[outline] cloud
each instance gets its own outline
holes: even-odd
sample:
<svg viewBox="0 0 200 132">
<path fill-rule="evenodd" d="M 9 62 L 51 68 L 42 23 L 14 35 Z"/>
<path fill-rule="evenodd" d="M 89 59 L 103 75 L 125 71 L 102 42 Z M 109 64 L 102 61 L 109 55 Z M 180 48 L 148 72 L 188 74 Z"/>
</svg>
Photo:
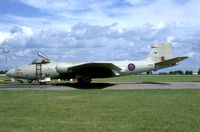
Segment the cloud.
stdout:
<svg viewBox="0 0 200 132">
<path fill-rule="evenodd" d="M 14 27 L 10 30 L 6 32 L 1 32 L 5 37 L 7 33 L 8 34 L 6 39 L 2 39 L 1 45 L 9 48 L 12 52 L 9 54 L 10 58 L 10 62 L 15 61 L 16 63 L 12 65 L 20 65 L 26 63 L 28 63 L 36 57 L 36 53 L 40 51 L 50 58 L 57 61 L 65 61 L 69 62 L 74 61 L 94 61 L 98 60 L 102 61 L 109 60 L 132 60 L 145 58 L 150 50 L 150 45 L 161 42 L 165 42 L 167 41 L 172 43 L 174 47 L 175 51 L 175 55 L 188 55 L 190 59 L 193 64 L 199 65 L 198 57 L 200 56 L 199 52 L 200 50 L 200 37 L 199 39 L 200 32 L 199 28 L 192 27 L 184 25 L 181 26 L 174 23 L 162 23 L 160 27 L 160 23 L 154 25 L 150 24 L 147 24 L 140 27 L 136 27 L 128 30 L 129 29 L 118 30 L 116 23 L 109 25 L 92 25 L 85 23 L 78 23 L 71 27 L 70 30 L 50 29 L 45 29 L 35 30 L 29 27 Z M 188 32 L 185 32 L 186 28 Z M 186 63 L 185 65 L 190 65 Z"/>
<path fill-rule="evenodd" d="M 134 6 L 144 6 L 152 4 L 157 1 L 155 0 L 124 0 L 127 2 L 133 5 Z"/>
<path fill-rule="evenodd" d="M 49 15 L 48 14 L 40 11 L 40 9 L 36 8 L 35 8 L 17 0 L 4 0 L 0 2 L 1 3 L 0 6 L 0 15 L 3 15 L 14 14 L 18 16 L 22 16 L 26 17 L 24 16 L 31 17 L 36 17 L 45 15 Z M 27 11 L 24 11 L 25 10 Z"/>
<path fill-rule="evenodd" d="M 16 65 L 29 62 L 36 57 L 37 51 L 41 51 L 51 58 L 56 60 L 65 61 L 81 61 L 104 60 L 123 60 L 127 59 L 131 60 L 144 58 L 150 50 L 150 45 L 160 42 L 171 42 L 175 49 L 175 54 L 178 55 L 182 54 L 190 56 L 189 62 L 199 65 L 198 59 L 200 48 L 199 40 L 200 32 L 200 15 L 199 0 L 193 0 L 116 0 L 81 0 L 77 1 L 73 0 L 61 0 L 57 1 L 49 0 L 4 0 L 0 2 L 0 46 L 8 48 L 13 52 L 9 53 L 10 62 L 17 60 Z M 0 62 L 4 58 L 2 54 L 0 56 Z"/>
<path fill-rule="evenodd" d="M 1 43 L 7 39 L 8 38 L 10 38 L 11 34 L 8 32 L 0 32 L 0 45 L 1 47 Z"/>
<path fill-rule="evenodd" d="M 189 2 L 191 0 L 173 0 L 174 3 L 181 4 L 185 4 Z"/>
<path fill-rule="evenodd" d="M 17 48 L 22 47 L 26 47 L 26 44 L 29 39 L 32 35 L 33 33 L 32 29 L 24 26 L 20 27 L 14 27 L 8 32 L 4 34 L 9 34 L 9 37 L 8 37 L 1 42 L 1 46 L 6 47 L 13 47 Z"/>
<path fill-rule="evenodd" d="M 7 28 L 14 26 L 24 26 L 29 27 L 33 30 L 44 28 L 49 29 L 64 29 L 68 30 L 77 23 L 86 23 L 90 25 L 109 25 L 113 23 L 118 22 L 117 29 L 128 29 L 134 27 L 140 27 L 144 24 L 149 24 L 156 26 L 152 28 L 159 28 L 159 26 L 165 26 L 164 23 L 169 23 L 173 22 L 180 25 L 183 23 L 186 24 L 199 27 L 200 20 L 199 13 L 200 13 L 199 2 L 198 0 L 172 0 L 166 1 L 162 0 L 156 1 L 158 0 L 98 0 L 94 1 L 90 0 L 84 0 L 79 1 L 69 0 L 62 0 L 58 1 L 46 0 L 41 1 L 39 0 L 13 0 L 7 1 L 0 2 L 0 5 L 5 5 L 7 2 L 6 8 L 1 8 L 2 12 L 0 19 L 0 29 Z M 18 11 L 14 11 L 13 9 L 19 9 Z M 155 24 L 160 23 L 157 25 Z"/>
<path fill-rule="evenodd" d="M 30 53 L 30 49 L 24 49 L 26 50 L 21 50 L 16 53 L 16 56 L 21 57 L 29 56 L 31 52 Z"/>
</svg>

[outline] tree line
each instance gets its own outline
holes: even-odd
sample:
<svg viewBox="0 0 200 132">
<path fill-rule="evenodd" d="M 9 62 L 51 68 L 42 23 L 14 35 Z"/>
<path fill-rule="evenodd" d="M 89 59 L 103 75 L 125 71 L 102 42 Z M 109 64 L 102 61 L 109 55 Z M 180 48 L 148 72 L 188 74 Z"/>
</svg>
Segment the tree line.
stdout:
<svg viewBox="0 0 200 132">
<path fill-rule="evenodd" d="M 180 70 L 176 70 L 178 71 L 171 71 L 167 74 L 171 75 L 192 75 L 193 73 L 193 71 L 189 71 L 187 70 L 184 72 Z M 7 71 L 8 70 L 0 70 L 0 74 L 5 74 Z M 200 74 L 200 67 L 197 73 L 199 76 Z M 147 73 L 150 74 L 152 73 Z M 168 73 L 164 73 L 166 74 Z"/>
<path fill-rule="evenodd" d="M 180 70 L 175 70 L 177 71 L 171 71 L 167 74 L 174 75 L 193 75 L 193 71 L 189 70 L 187 70 L 184 72 Z M 199 76 L 200 74 L 200 67 L 197 73 Z"/>
<path fill-rule="evenodd" d="M 0 70 L 0 74 L 5 74 L 7 71 L 8 70 Z"/>
</svg>

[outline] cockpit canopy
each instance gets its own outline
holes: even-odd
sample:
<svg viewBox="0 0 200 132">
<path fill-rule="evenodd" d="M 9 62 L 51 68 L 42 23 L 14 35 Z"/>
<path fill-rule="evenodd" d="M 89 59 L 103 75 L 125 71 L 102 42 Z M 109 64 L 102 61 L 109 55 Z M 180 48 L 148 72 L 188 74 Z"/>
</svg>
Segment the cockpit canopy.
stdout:
<svg viewBox="0 0 200 132">
<path fill-rule="evenodd" d="M 40 52 L 37 53 L 38 57 L 34 60 L 33 60 L 31 64 L 45 64 L 50 63 L 50 59 L 49 59 Z"/>
</svg>

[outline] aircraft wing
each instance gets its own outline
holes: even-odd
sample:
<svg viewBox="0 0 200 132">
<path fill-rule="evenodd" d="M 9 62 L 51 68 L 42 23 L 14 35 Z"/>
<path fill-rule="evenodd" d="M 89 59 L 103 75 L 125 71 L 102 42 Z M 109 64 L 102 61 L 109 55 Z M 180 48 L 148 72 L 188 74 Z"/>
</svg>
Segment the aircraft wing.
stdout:
<svg viewBox="0 0 200 132">
<path fill-rule="evenodd" d="M 177 57 L 167 60 L 160 62 L 155 63 L 155 67 L 156 69 L 160 69 L 163 68 L 177 65 L 177 63 L 189 57 L 185 56 L 182 56 L 184 57 Z"/>
<path fill-rule="evenodd" d="M 119 75 L 119 71 L 122 69 L 112 63 L 108 63 L 88 62 L 90 63 L 85 63 L 72 66 L 68 68 L 68 72 L 71 73 L 79 75 L 88 75 L 94 78 L 97 77 L 95 78 L 102 77 L 109 77 L 117 75 Z"/>
</svg>

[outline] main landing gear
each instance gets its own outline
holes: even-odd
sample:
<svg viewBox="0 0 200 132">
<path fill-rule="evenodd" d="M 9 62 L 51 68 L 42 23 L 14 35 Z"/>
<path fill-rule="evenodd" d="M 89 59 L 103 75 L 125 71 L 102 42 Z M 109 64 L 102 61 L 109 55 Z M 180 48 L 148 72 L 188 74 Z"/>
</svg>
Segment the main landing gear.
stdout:
<svg viewBox="0 0 200 132">
<path fill-rule="evenodd" d="M 76 76 L 78 77 L 74 77 L 76 78 L 76 82 L 79 84 L 90 84 L 92 80 L 90 76 Z"/>
</svg>

